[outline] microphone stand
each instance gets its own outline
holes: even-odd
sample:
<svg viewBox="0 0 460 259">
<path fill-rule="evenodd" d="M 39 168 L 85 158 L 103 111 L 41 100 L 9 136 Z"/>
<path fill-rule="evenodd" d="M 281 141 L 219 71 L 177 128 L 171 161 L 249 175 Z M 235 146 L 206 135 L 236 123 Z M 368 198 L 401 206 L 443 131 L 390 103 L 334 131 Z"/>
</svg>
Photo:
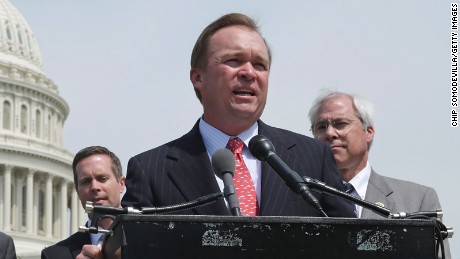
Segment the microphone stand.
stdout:
<svg viewBox="0 0 460 259">
<path fill-rule="evenodd" d="M 388 218 L 392 217 L 390 210 L 386 208 L 356 197 L 342 191 L 336 189 L 327 185 L 323 182 L 304 176 L 303 179 L 306 185 L 315 191 L 324 192 L 331 195 L 344 198 L 360 206 L 368 209 L 384 217 Z"/>
<path fill-rule="evenodd" d="M 227 200 L 231 212 L 233 216 L 242 216 L 240 206 L 239 208 L 239 203 L 238 199 L 234 185 L 225 185 L 224 187 L 224 193 L 223 191 L 226 200 Z M 225 184 L 225 180 L 224 183 Z"/>
<path fill-rule="evenodd" d="M 219 199 L 223 197 L 223 192 L 216 192 L 203 196 L 191 201 L 174 205 L 167 206 L 161 207 L 144 207 L 140 210 L 132 208 L 133 207 L 117 208 L 108 206 L 96 205 L 89 201 L 86 202 L 85 207 L 85 212 L 89 214 L 91 213 L 93 214 L 91 224 L 89 227 L 79 226 L 79 232 L 87 232 L 95 234 L 100 233 L 108 235 L 112 235 L 112 230 L 108 230 L 102 229 L 98 227 L 101 220 L 105 218 L 109 218 L 115 220 L 117 216 L 124 214 L 136 214 L 140 215 L 157 214 L 176 212 L 188 209 L 199 207 L 210 204 L 215 202 Z"/>
</svg>

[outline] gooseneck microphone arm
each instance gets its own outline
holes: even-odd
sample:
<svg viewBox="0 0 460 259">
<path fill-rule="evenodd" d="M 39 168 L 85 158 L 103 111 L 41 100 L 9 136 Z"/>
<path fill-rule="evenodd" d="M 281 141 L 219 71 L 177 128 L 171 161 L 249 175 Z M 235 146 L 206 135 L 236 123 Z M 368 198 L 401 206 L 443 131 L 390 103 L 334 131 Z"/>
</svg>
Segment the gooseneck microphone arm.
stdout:
<svg viewBox="0 0 460 259">
<path fill-rule="evenodd" d="M 316 197 L 310 192 L 310 188 L 300 176 L 296 172 L 291 170 L 274 152 L 269 152 L 269 153 L 265 161 L 277 172 L 286 172 L 283 174 L 279 174 L 286 183 L 291 190 L 300 195 L 305 201 L 309 202 L 315 206 L 319 210 L 323 216 L 328 217 L 328 216 L 323 209 Z"/>
<path fill-rule="evenodd" d="M 106 230 L 98 228 L 99 221 L 105 218 L 109 218 L 113 220 L 119 215 L 128 214 L 141 214 L 145 215 L 152 214 L 158 214 L 182 211 L 182 210 L 191 209 L 202 206 L 210 204 L 215 202 L 223 197 L 223 192 L 216 192 L 203 196 L 191 201 L 169 206 L 159 207 L 144 207 L 140 210 L 132 208 L 133 207 L 117 208 L 108 206 L 98 205 L 93 205 L 93 203 L 89 201 L 86 202 L 85 207 L 85 212 L 93 215 L 92 218 L 91 226 L 87 227 L 79 226 L 79 232 L 98 233 L 111 234 L 111 230 Z"/>
<path fill-rule="evenodd" d="M 342 191 L 327 185 L 324 182 L 304 176 L 303 179 L 306 184 L 313 190 L 319 192 L 339 197 L 344 198 L 360 206 L 368 209 L 384 217 L 389 218 L 391 217 L 391 213 L 389 209 L 382 207 L 370 202 L 361 199 Z"/>
<path fill-rule="evenodd" d="M 261 135 L 257 135 L 252 138 L 249 143 L 248 147 L 250 151 L 258 160 L 265 161 L 271 166 L 274 170 L 285 182 L 290 189 L 301 196 L 304 200 L 311 203 L 314 207 L 318 209 L 323 216 L 328 217 L 317 198 L 311 193 L 309 187 L 306 183 L 297 173 L 293 171 L 276 155 L 274 146 L 269 139 Z"/>
<path fill-rule="evenodd" d="M 174 212 L 182 211 L 187 209 L 191 209 L 199 207 L 210 204 L 215 202 L 219 199 L 223 197 L 223 196 L 222 192 L 215 192 L 217 193 L 213 193 L 203 196 L 191 201 L 169 206 L 159 207 L 144 207 L 141 209 L 141 213 L 144 214 L 157 214 Z"/>
</svg>

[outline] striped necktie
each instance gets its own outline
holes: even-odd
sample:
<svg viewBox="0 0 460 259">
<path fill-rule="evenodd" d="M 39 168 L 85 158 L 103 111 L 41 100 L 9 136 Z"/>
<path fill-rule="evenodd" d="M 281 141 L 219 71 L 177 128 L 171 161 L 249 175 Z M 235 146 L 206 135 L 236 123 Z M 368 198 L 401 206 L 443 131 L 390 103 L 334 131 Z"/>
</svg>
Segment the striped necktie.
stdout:
<svg viewBox="0 0 460 259">
<path fill-rule="evenodd" d="M 348 183 L 344 183 L 344 186 L 345 192 L 357 198 L 361 199 L 361 198 L 357 192 L 353 185 L 347 182 Z M 356 203 L 355 205 L 355 209 L 354 211 L 357 217 L 359 217 Z"/>
</svg>

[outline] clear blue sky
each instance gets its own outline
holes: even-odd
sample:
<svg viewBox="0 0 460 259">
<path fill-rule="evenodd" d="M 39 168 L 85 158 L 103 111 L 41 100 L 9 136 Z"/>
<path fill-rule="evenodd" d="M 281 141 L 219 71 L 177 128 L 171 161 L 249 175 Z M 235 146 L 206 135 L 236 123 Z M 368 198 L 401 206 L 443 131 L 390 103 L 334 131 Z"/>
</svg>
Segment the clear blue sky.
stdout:
<svg viewBox="0 0 460 259">
<path fill-rule="evenodd" d="M 65 98 L 70 106 L 70 114 L 65 124 L 65 148 L 74 153 L 87 145 L 105 145 L 119 155 L 125 168 L 131 156 L 176 138 L 186 133 L 201 114 L 201 106 L 195 96 L 189 78 L 189 63 L 192 47 L 201 30 L 214 19 L 228 12 L 241 12 L 256 18 L 260 23 L 263 34 L 271 45 L 274 57 L 270 78 L 268 103 L 262 118 L 266 123 L 310 135 L 307 113 L 313 100 L 322 88 L 331 88 L 359 94 L 373 102 L 376 109 L 376 133 L 370 160 L 374 169 L 382 174 L 431 186 L 437 190 L 444 212 L 444 223 L 460 232 L 459 182 L 460 128 L 451 128 L 450 122 L 450 1 L 441 0 L 435 1 L 398 0 L 382 1 L 221 1 L 207 0 L 203 1 L 105 0 L 96 1 L 28 0 L 11 0 L 31 25 L 40 46 L 46 75 L 58 85 L 61 96 Z M 451 241 L 452 255 L 460 256 L 459 238 L 457 233 Z"/>
</svg>

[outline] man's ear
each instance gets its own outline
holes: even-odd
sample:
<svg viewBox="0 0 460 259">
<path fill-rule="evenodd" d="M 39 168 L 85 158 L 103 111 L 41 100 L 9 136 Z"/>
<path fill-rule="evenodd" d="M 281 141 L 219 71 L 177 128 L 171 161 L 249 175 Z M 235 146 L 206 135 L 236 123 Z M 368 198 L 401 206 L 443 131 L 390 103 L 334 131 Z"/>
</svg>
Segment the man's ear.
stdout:
<svg viewBox="0 0 460 259">
<path fill-rule="evenodd" d="M 375 131 L 373 127 L 374 126 L 368 126 L 366 131 L 367 133 L 366 142 L 367 140 L 368 145 L 371 143 L 374 137 Z"/>
<path fill-rule="evenodd" d="M 119 183 L 120 185 L 120 193 L 123 193 L 125 189 L 125 178 L 126 180 L 125 176 L 122 176 L 120 179 Z"/>
<path fill-rule="evenodd" d="M 200 89 L 202 84 L 202 78 L 200 69 L 196 68 L 191 68 L 190 73 L 190 79 L 194 87 L 195 88 Z"/>
</svg>

